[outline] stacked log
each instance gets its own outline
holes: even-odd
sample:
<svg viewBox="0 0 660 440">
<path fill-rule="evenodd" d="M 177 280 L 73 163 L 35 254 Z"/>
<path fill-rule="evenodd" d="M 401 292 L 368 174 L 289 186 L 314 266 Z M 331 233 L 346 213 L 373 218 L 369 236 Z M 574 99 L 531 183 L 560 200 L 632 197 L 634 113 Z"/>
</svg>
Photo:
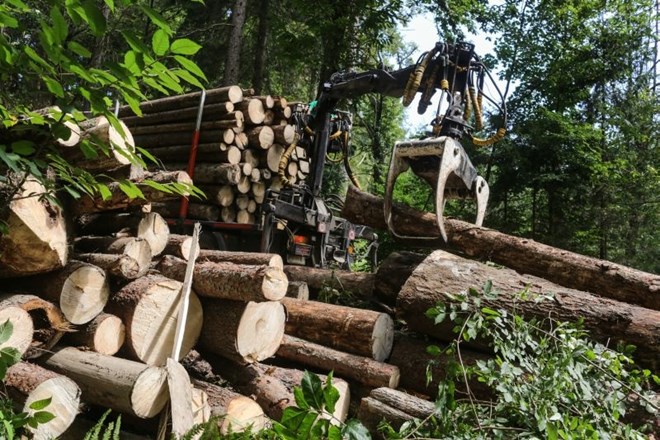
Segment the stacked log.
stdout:
<svg viewBox="0 0 660 440">
<path fill-rule="evenodd" d="M 289 124 L 291 112 L 286 99 L 267 96 L 253 96 L 249 90 L 243 90 L 235 85 L 206 91 L 203 102 L 201 92 L 150 101 L 142 104 L 142 116 L 135 115 L 129 107 L 122 107 L 118 114 L 131 130 L 136 144 L 147 150 L 160 161 L 166 170 L 191 170 L 195 183 L 206 195 L 206 200 L 189 205 L 187 217 L 204 220 L 246 224 L 255 224 L 260 221 L 259 207 L 263 202 L 267 188 L 280 189 L 283 181 L 291 183 L 302 182 L 311 169 L 306 149 L 295 145 L 296 133 L 293 125 Z M 201 109 L 201 121 L 198 144 L 195 150 L 195 168 L 189 169 L 188 165 L 196 120 Z M 168 217 L 179 217 L 179 203 L 156 204 L 153 209 Z M 286 153 L 287 160 L 281 165 L 282 156 Z"/>
</svg>

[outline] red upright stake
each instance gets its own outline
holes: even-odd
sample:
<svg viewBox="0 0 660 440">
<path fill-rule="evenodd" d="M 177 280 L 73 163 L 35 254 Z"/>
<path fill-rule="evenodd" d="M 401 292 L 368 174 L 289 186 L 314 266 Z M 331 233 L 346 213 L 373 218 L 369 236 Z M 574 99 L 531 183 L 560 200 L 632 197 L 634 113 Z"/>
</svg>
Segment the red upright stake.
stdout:
<svg viewBox="0 0 660 440">
<path fill-rule="evenodd" d="M 194 170 L 196 162 L 196 158 L 199 142 L 202 118 L 206 93 L 205 90 L 202 90 L 198 110 L 196 123 L 191 144 L 191 149 L 189 153 L 189 158 L 187 168 L 187 172 L 192 180 L 194 176 Z M 179 216 L 182 220 L 186 218 L 188 213 L 189 201 L 188 197 L 182 197 L 180 207 Z"/>
</svg>

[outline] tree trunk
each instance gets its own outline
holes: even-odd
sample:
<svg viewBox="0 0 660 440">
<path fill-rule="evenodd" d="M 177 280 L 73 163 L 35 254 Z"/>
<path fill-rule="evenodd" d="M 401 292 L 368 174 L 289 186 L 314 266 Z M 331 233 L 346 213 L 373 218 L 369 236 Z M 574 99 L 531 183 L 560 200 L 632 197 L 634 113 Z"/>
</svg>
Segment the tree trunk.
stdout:
<svg viewBox="0 0 660 440">
<path fill-rule="evenodd" d="M 281 304 L 275 301 L 261 302 L 249 302 L 225 300 L 206 298 L 204 302 L 204 323 L 200 339 L 200 348 L 214 354 L 224 356 L 242 364 L 257 362 L 274 355 L 278 348 L 284 333 L 285 312 Z"/>
<path fill-rule="evenodd" d="M 220 373 L 222 377 L 228 379 L 235 388 L 244 394 L 253 396 L 257 402 L 268 416 L 273 419 L 279 421 L 285 409 L 296 404 L 292 388 L 301 386 L 303 371 L 255 363 L 244 366 L 238 365 L 231 361 L 214 356 L 208 358 L 214 369 Z M 342 421 L 346 420 L 350 398 L 350 393 L 347 383 L 341 379 L 333 377 L 332 385 L 336 387 L 340 394 L 333 416 Z M 324 383 L 326 378 L 322 375 L 318 375 Z"/>
<path fill-rule="evenodd" d="M 268 425 L 268 420 L 259 404 L 253 400 L 223 387 L 199 380 L 193 380 L 193 385 L 207 394 L 212 416 L 218 418 L 218 428 L 223 435 L 229 432 L 242 432 L 250 427 L 254 433 L 258 432 Z"/>
<path fill-rule="evenodd" d="M 174 110 L 198 105 L 201 97 L 201 92 L 194 92 L 186 94 L 171 96 L 154 100 L 146 101 L 140 103 L 140 108 L 144 114 L 157 113 L 170 110 Z M 205 105 L 218 103 L 228 101 L 232 103 L 236 103 L 241 101 L 243 97 L 242 89 L 239 86 L 233 85 L 231 86 L 206 90 L 205 95 Z M 120 107 L 118 116 L 121 117 L 134 114 L 129 105 Z"/>
<path fill-rule="evenodd" d="M 387 387 L 396 388 L 399 383 L 399 367 L 376 361 L 371 358 L 349 354 L 291 336 L 285 335 L 276 356 L 318 369 L 328 371 L 333 371 L 336 376 L 350 379 L 370 387 Z"/>
<path fill-rule="evenodd" d="M 34 179 L 28 178 L 9 205 L 9 216 L 5 220 L 8 232 L 0 235 L 0 278 L 32 275 L 47 272 L 58 269 L 66 265 L 68 257 L 67 234 L 64 218 L 61 209 L 45 199 L 41 200 L 39 196 L 46 193 L 45 188 Z"/>
<path fill-rule="evenodd" d="M 60 270 L 37 276 L 22 279 L 15 285 L 22 290 L 42 297 L 58 305 L 67 320 L 74 324 L 84 324 L 95 318 L 104 308 L 108 300 L 110 290 L 105 271 L 96 266 L 78 261 L 70 261 L 66 267 Z"/>
<path fill-rule="evenodd" d="M 24 352 L 23 358 L 28 359 L 35 358 L 42 355 L 53 347 L 61 338 L 65 332 L 71 331 L 71 325 L 67 321 L 59 309 L 53 304 L 38 297 L 31 295 L 16 294 L 12 295 L 0 295 L 0 310 L 12 307 L 18 307 L 27 312 L 32 320 L 33 330 L 33 338 L 30 343 L 30 347 Z"/>
<path fill-rule="evenodd" d="M 306 282 L 312 294 L 317 295 L 323 288 L 333 288 L 345 292 L 349 292 L 361 298 L 372 296 L 373 293 L 375 274 L 356 272 L 350 272 L 339 270 L 312 268 L 299 266 L 287 265 L 284 270 L 290 280 Z"/>
<path fill-rule="evenodd" d="M 16 349 L 21 357 L 28 349 L 33 339 L 34 331 L 33 321 L 28 312 L 19 306 L 0 300 L 0 324 L 4 324 L 7 321 L 11 322 L 13 330 L 8 340 L 0 344 L 0 350 L 9 347 Z"/>
<path fill-rule="evenodd" d="M 425 317 L 425 311 L 439 303 L 451 303 L 453 298 L 447 295 L 466 291 L 471 288 L 479 289 L 488 282 L 492 282 L 493 290 L 500 293 L 495 299 L 481 298 L 482 307 L 494 309 L 504 309 L 512 313 L 520 314 L 526 318 L 546 319 L 550 316 L 561 321 L 580 321 L 593 338 L 609 345 L 621 341 L 638 346 L 634 357 L 642 364 L 653 369 L 657 368 L 660 357 L 660 312 L 599 297 L 585 292 L 564 288 L 533 276 L 522 276 L 510 269 L 499 269 L 480 263 L 464 259 L 442 251 L 436 251 L 418 266 L 402 288 L 397 304 L 397 316 L 406 321 L 410 329 L 436 337 L 443 340 L 453 339 L 455 335 L 446 328 L 452 324 L 435 325 L 432 319 Z M 524 300 L 518 293 L 524 289 L 528 292 Z M 544 296 L 552 296 L 551 300 L 539 300 Z"/>
<path fill-rule="evenodd" d="M 378 361 L 384 361 L 390 354 L 393 341 L 394 324 L 389 315 L 372 311 L 312 301 L 303 301 L 290 298 L 283 298 L 282 303 L 286 307 L 287 315 L 286 333 L 313 342 L 342 351 L 362 356 L 370 357 Z"/>
<path fill-rule="evenodd" d="M 88 351 L 83 351 L 69 347 L 62 347 L 57 349 L 51 354 L 40 359 L 41 364 L 74 380 L 82 390 L 82 400 L 88 403 L 108 408 L 142 418 L 154 417 L 162 410 L 168 400 L 167 380 L 165 368 L 153 367 L 137 362 Z"/>
<path fill-rule="evenodd" d="M 195 183 L 216 184 L 225 184 L 236 185 L 239 181 L 241 174 L 240 165 L 232 164 L 200 163 L 195 164 L 194 175 L 193 179 Z M 187 168 L 187 163 L 168 163 L 167 166 L 172 169 L 178 169 L 182 170 Z"/>
<path fill-rule="evenodd" d="M 31 438 L 45 440 L 58 437 L 69 428 L 78 413 L 79 409 L 81 390 L 73 380 L 39 366 L 25 362 L 20 362 L 8 368 L 4 381 L 11 394 L 16 397 L 24 404 L 22 411 L 31 412 L 30 405 L 38 401 L 50 398 L 50 404 L 44 409 L 56 417 L 45 423 L 40 423 L 34 428 L 28 428 L 31 434 Z"/>
<path fill-rule="evenodd" d="M 278 267 L 237 264 L 225 262 L 201 261 L 194 267 L 193 287 L 200 296 L 245 301 L 276 301 L 285 296 L 288 284 L 286 276 Z M 166 276 L 178 280 L 184 280 L 186 265 L 185 261 L 171 256 L 165 256 L 158 264 L 157 269 Z"/>
<path fill-rule="evenodd" d="M 282 257 L 277 254 L 249 252 L 230 251 L 208 250 L 201 250 L 199 256 L 200 260 L 205 260 L 218 263 L 225 262 L 241 265 L 260 265 L 272 267 L 280 269 L 284 268 Z"/>
<path fill-rule="evenodd" d="M 143 275 L 148 271 L 152 257 L 152 253 L 148 243 L 146 240 L 130 237 L 117 238 L 111 237 L 80 237 L 75 240 L 74 247 L 77 252 L 89 254 L 91 253 L 115 254 L 129 257 L 135 261 L 138 269 L 133 279 Z M 129 263 L 121 262 L 126 267 L 134 267 L 133 263 Z M 88 255 L 82 256 L 88 261 L 94 258 Z M 125 274 L 129 272 L 123 270 L 114 274 Z M 118 264 L 117 259 L 114 264 Z"/>
<path fill-rule="evenodd" d="M 376 271 L 374 283 L 374 295 L 377 299 L 390 306 L 394 306 L 401 288 L 413 271 L 426 257 L 426 255 L 404 251 L 399 252 L 393 252 L 384 259 Z"/>
<path fill-rule="evenodd" d="M 126 340 L 125 344 L 126 354 L 132 358 L 150 365 L 164 365 L 172 350 L 180 301 L 181 283 L 158 275 L 146 275 L 126 285 L 113 296 L 108 304 L 107 311 L 121 318 L 126 327 Z M 199 337 L 202 325 L 202 307 L 195 293 L 191 292 L 185 331 L 181 352 L 181 359 L 194 346 Z"/>
<path fill-rule="evenodd" d="M 268 79 L 266 68 L 267 62 L 267 56 L 268 38 L 270 31 L 269 14 L 270 16 L 270 0 L 260 0 L 259 5 L 257 39 L 254 62 L 254 68 L 252 80 L 252 86 L 256 94 L 261 93 Z"/>
<path fill-rule="evenodd" d="M 473 257 L 484 258 L 520 272 L 543 277 L 549 281 L 575 289 L 587 291 L 606 297 L 660 311 L 660 276 L 640 271 L 613 263 L 562 250 L 526 239 L 511 236 L 489 229 L 476 227 L 468 223 L 445 218 L 450 247 Z M 356 224 L 362 224 L 381 229 L 386 229 L 383 212 L 383 200 L 350 186 L 341 216 Z M 394 221 L 401 233 L 409 235 L 428 235 L 428 231 L 437 230 L 435 215 L 426 213 L 395 205 L 394 212 Z M 440 247 L 446 246 L 439 240 L 430 244 Z"/>
<path fill-rule="evenodd" d="M 240 56 L 242 43 L 243 27 L 246 17 L 247 0 L 236 0 L 232 12 L 232 28 L 228 46 L 224 77 L 224 83 L 225 85 L 238 83 L 239 79 L 240 65 Z"/>
<path fill-rule="evenodd" d="M 125 339 L 125 326 L 119 317 L 106 313 L 102 313 L 93 320 L 80 328 L 75 332 L 70 333 L 65 337 L 65 341 L 70 345 L 93 351 L 105 355 L 111 356 L 117 353 L 124 343 Z"/>
</svg>

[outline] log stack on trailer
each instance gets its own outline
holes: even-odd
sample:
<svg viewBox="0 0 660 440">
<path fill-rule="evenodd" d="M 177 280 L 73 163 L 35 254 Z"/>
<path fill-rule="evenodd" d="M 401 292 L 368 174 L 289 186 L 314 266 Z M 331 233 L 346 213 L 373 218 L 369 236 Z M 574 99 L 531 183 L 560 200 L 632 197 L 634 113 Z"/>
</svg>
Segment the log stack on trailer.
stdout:
<svg viewBox="0 0 660 440">
<path fill-rule="evenodd" d="M 438 301 L 451 302 L 449 294 L 482 286 L 488 279 L 501 293 L 497 300 L 483 300 L 490 308 L 511 310 L 512 294 L 526 285 L 533 296 L 553 293 L 554 302 L 516 301 L 516 312 L 526 317 L 552 316 L 561 320 L 581 320 L 596 340 L 614 340 L 637 346 L 636 359 L 645 367 L 658 370 L 660 325 L 659 276 L 577 255 L 447 219 L 453 249 L 478 257 L 487 253 L 496 262 L 530 275 L 497 268 L 441 251 L 426 255 L 402 252 L 389 255 L 374 275 L 288 266 L 276 255 L 201 249 L 193 257 L 195 265 L 180 358 L 193 378 L 192 389 L 183 393 L 199 422 L 218 415 L 222 432 L 267 426 L 271 419 L 279 420 L 286 408 L 295 405 L 294 387 L 300 385 L 305 369 L 324 377 L 331 372 L 340 397 L 331 420 L 346 420 L 351 399 L 358 404 L 355 414 L 373 433 L 381 419 L 396 425 L 430 414 L 438 383 L 452 363 L 448 358 L 430 356 L 425 347 L 453 339 L 451 330 L 428 319 L 424 313 Z M 18 402 L 28 403 L 49 395 L 58 395 L 49 409 L 57 418 L 34 431 L 35 436 L 73 436 L 80 401 L 92 408 L 110 408 L 124 415 L 128 424 L 153 433 L 158 424 L 156 419 L 170 399 L 166 364 L 171 354 L 192 238 L 171 233 L 161 213 L 170 198 L 174 198 L 173 217 L 179 214 L 177 197 L 143 181 L 191 183 L 185 168 L 145 173 L 119 165 L 143 189 L 144 199 L 131 199 L 111 183 L 107 198 L 87 197 L 62 209 L 36 197 L 22 197 L 40 191 L 29 178 L 10 206 L 10 232 L 0 238 L 0 322 L 11 321 L 14 334 L 0 346 L 17 348 L 23 360 L 10 369 L 6 383 Z M 269 158 L 282 156 L 288 122 L 286 99 L 250 96 L 242 90 L 230 87 L 208 92 L 202 128 L 223 138 L 200 143 L 198 175 L 216 176 L 203 186 L 217 204 L 190 203 L 189 208 L 215 213 L 212 220 L 222 219 L 222 209 L 250 212 L 250 202 L 257 203 L 253 184 L 272 185 L 276 181 L 271 171 L 270 182 L 251 177 L 248 191 L 240 192 L 246 169 L 269 170 Z M 171 164 L 185 164 L 189 147 L 176 133 L 192 134 L 200 93 L 143 103 L 144 118 L 123 114 L 124 120 L 139 142 L 153 139 L 152 154 L 173 158 Z M 383 228 L 382 201 L 351 189 L 343 216 L 357 223 Z M 314 301 L 327 286 L 348 291 L 360 300 L 360 308 Z M 396 214 L 407 230 L 433 226 L 434 217 L 397 209 Z M 469 364 L 491 358 L 485 344 L 461 348 L 462 360 Z M 471 393 L 486 400 L 493 394 L 486 384 L 468 383 Z M 110 129 L 99 120 L 88 123 L 89 129 L 111 137 Z M 105 166 L 115 167 L 116 159 L 104 159 Z M 429 361 L 434 381 L 427 383 Z M 535 264 L 520 266 L 521 256 Z M 222 154 L 210 153 L 214 143 Z M 598 292 L 586 292 L 594 282 Z M 235 184 L 217 182 L 231 177 Z M 303 152 L 295 152 L 300 166 Z"/>
</svg>

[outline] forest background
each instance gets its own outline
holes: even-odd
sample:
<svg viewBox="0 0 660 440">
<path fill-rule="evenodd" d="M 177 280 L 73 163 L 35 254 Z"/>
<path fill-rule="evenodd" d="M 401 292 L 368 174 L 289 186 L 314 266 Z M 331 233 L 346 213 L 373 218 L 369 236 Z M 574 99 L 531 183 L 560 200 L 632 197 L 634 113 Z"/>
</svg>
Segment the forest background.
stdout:
<svg viewBox="0 0 660 440">
<path fill-rule="evenodd" d="M 499 76 L 509 113 L 507 139 L 490 148 L 477 150 L 466 141 L 468 154 L 491 186 L 491 198 L 485 226 L 581 253 L 606 259 L 651 272 L 660 273 L 660 125 L 659 70 L 660 0 L 454 0 L 384 0 L 315 0 L 208 0 L 204 3 L 184 0 L 137 0 L 166 19 L 176 38 L 195 40 L 202 48 L 191 57 L 207 77 L 206 88 L 235 83 L 263 94 L 284 95 L 288 100 L 312 101 L 320 82 L 339 70 L 363 70 L 380 67 L 395 69 L 413 64 L 415 48 L 404 42 L 400 30 L 416 15 L 429 12 L 434 17 L 440 40 L 468 40 L 475 34 L 492 38 L 492 53 L 475 50 Z M 407 128 L 400 100 L 374 95 L 341 104 L 353 114 L 352 166 L 364 189 L 381 195 L 393 144 L 405 137 Z M 74 35 L 76 40 L 92 51 L 84 59 L 87 69 L 120 61 L 127 49 L 126 30 L 145 42 L 151 41 L 160 28 L 142 14 L 119 13 L 124 2 L 98 2 L 107 19 L 107 32 Z M 0 98 L 9 109 L 13 101 L 34 109 L 53 104 L 53 91 L 34 86 L 27 77 L 4 78 Z M 430 211 L 429 188 L 410 176 L 397 187 L 397 199 Z M 347 183 L 342 169 L 327 167 L 325 192 L 340 193 Z M 36 38 L 39 20 L 21 24 L 21 43 L 40 51 Z M 449 214 L 471 216 L 470 207 L 449 206 Z M 32 10 L 49 10 L 49 1 L 30 1 Z M 430 41 L 422 50 L 430 50 L 436 41 Z M 493 127 L 498 115 L 491 115 Z"/>
</svg>

